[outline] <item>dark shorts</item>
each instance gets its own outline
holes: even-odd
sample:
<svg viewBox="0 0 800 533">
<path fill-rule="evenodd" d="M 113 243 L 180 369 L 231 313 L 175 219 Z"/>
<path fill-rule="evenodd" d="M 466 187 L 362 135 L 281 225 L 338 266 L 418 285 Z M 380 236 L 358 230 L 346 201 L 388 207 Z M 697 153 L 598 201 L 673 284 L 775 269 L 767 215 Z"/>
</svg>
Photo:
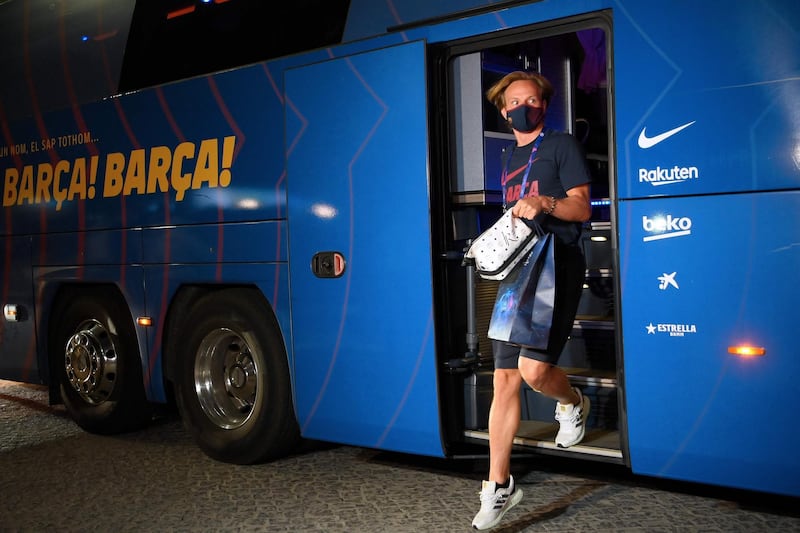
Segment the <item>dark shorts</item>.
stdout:
<svg viewBox="0 0 800 533">
<path fill-rule="evenodd" d="M 526 357 L 555 365 L 572 331 L 575 317 L 582 292 L 585 276 L 585 260 L 580 248 L 576 246 L 566 246 L 556 240 L 555 252 L 556 276 L 556 284 L 553 320 L 548 341 L 548 347 L 546 351 L 532 349 L 499 341 L 492 340 L 495 368 L 504 369 L 518 369 L 518 357 Z"/>
</svg>

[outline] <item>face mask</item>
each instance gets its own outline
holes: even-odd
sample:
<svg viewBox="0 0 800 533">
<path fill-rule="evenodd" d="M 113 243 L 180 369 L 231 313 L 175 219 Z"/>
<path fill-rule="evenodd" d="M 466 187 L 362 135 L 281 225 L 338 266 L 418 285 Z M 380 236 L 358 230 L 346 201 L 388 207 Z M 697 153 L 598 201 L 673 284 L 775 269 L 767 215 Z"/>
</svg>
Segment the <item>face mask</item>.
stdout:
<svg viewBox="0 0 800 533">
<path fill-rule="evenodd" d="M 534 107 L 529 105 L 523 104 L 511 110 L 507 111 L 507 119 L 512 128 L 518 131 L 525 133 L 533 131 L 541 122 L 544 116 L 544 107 Z"/>
</svg>

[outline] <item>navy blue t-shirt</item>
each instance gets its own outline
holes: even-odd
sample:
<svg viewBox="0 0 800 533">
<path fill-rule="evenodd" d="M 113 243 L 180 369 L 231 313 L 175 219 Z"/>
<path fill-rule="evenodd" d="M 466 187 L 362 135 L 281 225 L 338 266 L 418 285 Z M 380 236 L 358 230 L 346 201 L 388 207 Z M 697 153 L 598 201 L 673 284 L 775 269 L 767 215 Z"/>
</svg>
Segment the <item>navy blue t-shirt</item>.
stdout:
<svg viewBox="0 0 800 533">
<path fill-rule="evenodd" d="M 510 146 L 503 150 L 502 161 L 503 168 L 507 168 L 504 204 L 508 210 L 522 197 L 544 195 L 561 199 L 567 196 L 566 190 L 591 182 L 591 178 L 582 147 L 576 138 L 566 133 L 547 129 L 533 160 L 524 191 L 520 192 L 525 172 L 535 140 L 527 145 L 519 147 L 515 145 Z M 554 233 L 564 244 L 575 245 L 580 239 L 582 224 L 578 222 L 563 221 L 553 216 L 543 215 L 536 218 L 545 231 Z"/>
</svg>

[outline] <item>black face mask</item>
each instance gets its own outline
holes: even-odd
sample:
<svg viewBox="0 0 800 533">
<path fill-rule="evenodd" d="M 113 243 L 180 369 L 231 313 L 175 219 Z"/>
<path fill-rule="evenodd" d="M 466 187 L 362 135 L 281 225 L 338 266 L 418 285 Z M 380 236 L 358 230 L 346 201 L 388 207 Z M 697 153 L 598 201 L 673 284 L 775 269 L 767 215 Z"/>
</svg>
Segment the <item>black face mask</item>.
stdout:
<svg viewBox="0 0 800 533">
<path fill-rule="evenodd" d="M 520 132 L 527 133 L 536 129 L 543 119 L 545 111 L 543 107 L 534 107 L 530 105 L 524 104 L 511 110 L 507 111 L 507 120 L 512 128 Z"/>
</svg>

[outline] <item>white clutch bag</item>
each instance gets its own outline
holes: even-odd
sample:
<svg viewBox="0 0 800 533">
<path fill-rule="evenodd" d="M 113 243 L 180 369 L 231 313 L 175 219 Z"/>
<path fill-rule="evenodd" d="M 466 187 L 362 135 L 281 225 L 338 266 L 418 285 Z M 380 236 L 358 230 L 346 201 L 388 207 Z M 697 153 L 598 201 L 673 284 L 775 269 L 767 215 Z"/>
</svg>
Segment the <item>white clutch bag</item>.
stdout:
<svg viewBox="0 0 800 533">
<path fill-rule="evenodd" d="M 474 263 L 477 272 L 482 278 L 492 280 L 503 280 L 514 268 L 519 262 L 525 258 L 539 239 L 540 233 L 530 228 L 523 220 L 513 216 L 510 208 L 489 228 L 478 236 L 472 243 L 464 255 L 465 262 L 470 260 Z"/>
</svg>

